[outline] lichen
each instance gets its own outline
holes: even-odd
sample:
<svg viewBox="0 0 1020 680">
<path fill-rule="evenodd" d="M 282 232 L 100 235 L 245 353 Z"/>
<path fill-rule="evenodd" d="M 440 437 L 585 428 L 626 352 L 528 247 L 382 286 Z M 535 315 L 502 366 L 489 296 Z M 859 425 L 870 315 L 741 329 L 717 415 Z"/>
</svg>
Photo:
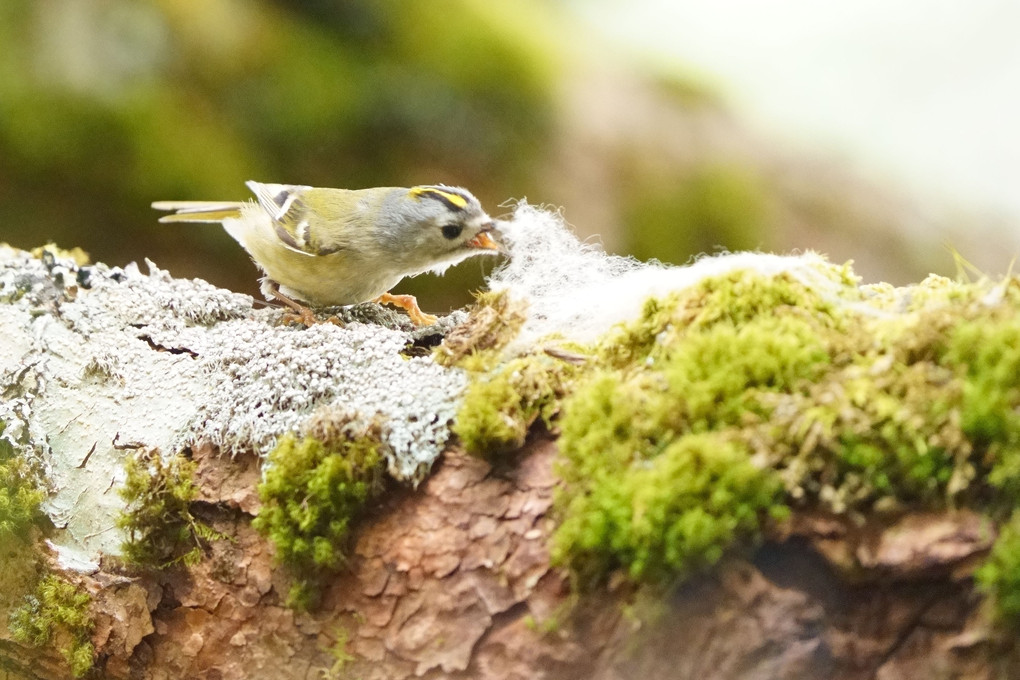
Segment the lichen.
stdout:
<svg viewBox="0 0 1020 680">
<path fill-rule="evenodd" d="M 257 489 L 263 505 L 252 525 L 273 543 L 277 561 L 289 568 L 295 580 L 288 595 L 288 604 L 305 610 L 313 605 L 324 578 L 343 565 L 351 529 L 367 503 L 382 490 L 384 465 L 383 446 L 378 425 L 357 431 L 353 424 L 324 439 L 309 436 L 299 439 L 292 435 L 285 435 L 269 455 L 263 480 Z"/>
<path fill-rule="evenodd" d="M 179 454 L 165 460 L 155 451 L 147 450 L 124 460 L 126 479 L 119 492 L 126 505 L 117 522 L 117 526 L 126 532 L 127 537 L 122 546 L 122 557 L 127 564 L 149 568 L 164 569 L 178 564 L 193 565 L 202 559 L 208 541 L 225 538 L 210 527 L 194 517 L 189 507 L 198 492 L 193 481 L 196 464 Z"/>
<path fill-rule="evenodd" d="M 342 328 L 327 323 L 301 330 L 276 327 L 253 321 L 234 321 L 207 330 L 195 329 L 182 333 L 174 331 L 153 338 L 163 344 L 183 344 L 198 353 L 196 364 L 212 387 L 203 397 L 180 446 L 206 440 L 228 451 L 253 450 L 263 453 L 272 450 L 282 435 L 301 431 L 317 410 L 330 407 L 356 409 L 380 421 L 388 469 L 395 478 L 417 482 L 424 478 L 449 436 L 448 422 L 454 415 L 465 381 L 462 371 L 437 365 L 430 357 L 405 358 L 402 354 L 409 339 L 408 333 L 354 322 Z"/>
<path fill-rule="evenodd" d="M 47 537 L 64 555 L 86 565 L 120 553 L 123 534 L 113 526 L 124 505 L 118 495 L 87 479 L 120 479 L 126 443 L 169 452 L 211 442 L 227 455 L 249 451 L 264 457 L 285 433 L 303 433 L 318 410 L 355 408 L 380 423 L 388 472 L 401 481 L 420 482 L 445 447 L 466 381 L 463 369 L 440 366 L 429 356 L 407 357 L 408 348 L 427 353 L 423 347 L 435 343 L 437 328 L 408 330 L 365 321 L 387 321 L 374 303 L 337 313 L 348 321 L 343 328 L 326 323 L 306 330 L 279 325 L 279 309 L 253 309 L 251 299 L 196 280 L 175 279 L 156 267 L 81 265 L 71 254 L 44 247 L 36 258 L 26 251 L 0 246 L 0 321 L 8 331 L 0 358 L 0 375 L 5 397 L 0 402 L 0 421 L 7 423 L 2 438 L 12 446 L 20 462 L 4 461 L 6 520 L 23 527 L 26 508 L 35 504 L 35 496 L 24 493 L 27 465 L 49 493 L 40 507 L 54 529 Z M 436 325 L 440 331 L 460 320 L 457 314 Z"/>
<path fill-rule="evenodd" d="M 26 597 L 22 605 L 11 612 L 9 622 L 9 629 L 15 640 L 35 646 L 55 645 L 66 661 L 74 677 L 82 677 L 90 671 L 94 663 L 95 651 L 91 638 L 94 622 L 90 607 L 92 596 L 57 574 L 49 574 L 40 580 L 34 592 Z"/>
</svg>

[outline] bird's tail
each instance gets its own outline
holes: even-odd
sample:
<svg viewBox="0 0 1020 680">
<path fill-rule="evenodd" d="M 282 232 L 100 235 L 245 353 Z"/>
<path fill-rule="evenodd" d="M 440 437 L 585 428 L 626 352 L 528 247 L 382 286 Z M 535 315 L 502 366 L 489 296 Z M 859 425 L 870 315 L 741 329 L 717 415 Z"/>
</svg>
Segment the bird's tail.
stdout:
<svg viewBox="0 0 1020 680">
<path fill-rule="evenodd" d="M 239 217 L 245 202 L 201 201 L 158 201 L 151 204 L 155 210 L 173 211 L 173 214 L 163 216 L 158 220 L 162 223 L 219 223 L 226 219 Z"/>
</svg>

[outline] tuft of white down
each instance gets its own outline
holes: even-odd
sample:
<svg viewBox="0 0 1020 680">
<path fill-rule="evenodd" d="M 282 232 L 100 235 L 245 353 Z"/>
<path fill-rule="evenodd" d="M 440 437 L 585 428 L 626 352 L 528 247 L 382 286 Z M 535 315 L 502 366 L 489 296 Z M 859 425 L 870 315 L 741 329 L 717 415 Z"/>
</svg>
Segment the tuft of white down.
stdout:
<svg viewBox="0 0 1020 680">
<path fill-rule="evenodd" d="M 706 278 L 745 268 L 766 275 L 789 273 L 818 288 L 835 290 L 835 267 L 819 255 L 811 252 L 787 256 L 750 252 L 703 256 L 688 266 L 673 266 L 607 254 L 599 244 L 580 242 L 559 213 L 519 202 L 511 218 L 499 227 L 510 257 L 487 279 L 492 291 L 506 291 L 513 298 L 527 302 L 527 319 L 510 351 L 520 351 L 547 337 L 554 336 L 582 343 L 593 341 L 615 324 L 638 317 L 646 299 L 691 287 Z"/>
</svg>

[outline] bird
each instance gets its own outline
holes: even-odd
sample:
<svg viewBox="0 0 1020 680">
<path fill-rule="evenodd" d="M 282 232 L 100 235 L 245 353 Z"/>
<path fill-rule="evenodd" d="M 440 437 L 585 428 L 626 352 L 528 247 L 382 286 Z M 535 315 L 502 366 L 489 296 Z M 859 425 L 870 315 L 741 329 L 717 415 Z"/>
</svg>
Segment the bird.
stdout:
<svg viewBox="0 0 1020 680">
<path fill-rule="evenodd" d="M 264 275 L 259 288 L 268 301 L 276 300 L 295 311 L 297 320 L 310 327 L 316 320 L 308 305 L 319 307 L 344 306 L 370 301 L 402 307 L 416 326 L 435 324 L 437 317 L 422 312 L 414 296 L 389 293 L 402 278 L 426 272 L 442 273 L 449 267 L 473 256 L 506 253 L 505 249 L 493 236 L 499 223 L 487 215 L 476 197 L 464 188 L 441 185 L 340 189 L 247 181 L 255 201 L 158 201 L 151 204 L 154 209 L 173 212 L 158 219 L 162 223 L 218 223 L 244 248 Z"/>
</svg>

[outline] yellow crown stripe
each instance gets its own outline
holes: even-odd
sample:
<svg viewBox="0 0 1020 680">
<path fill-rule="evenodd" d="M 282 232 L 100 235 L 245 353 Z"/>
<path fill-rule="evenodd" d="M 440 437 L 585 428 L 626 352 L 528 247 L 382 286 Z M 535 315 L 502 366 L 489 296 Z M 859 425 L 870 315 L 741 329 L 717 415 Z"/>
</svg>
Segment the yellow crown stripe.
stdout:
<svg viewBox="0 0 1020 680">
<path fill-rule="evenodd" d="M 462 195 L 434 187 L 419 186 L 411 189 L 411 195 L 416 198 L 430 197 L 442 201 L 454 208 L 462 210 L 467 208 L 469 202 Z"/>
</svg>

